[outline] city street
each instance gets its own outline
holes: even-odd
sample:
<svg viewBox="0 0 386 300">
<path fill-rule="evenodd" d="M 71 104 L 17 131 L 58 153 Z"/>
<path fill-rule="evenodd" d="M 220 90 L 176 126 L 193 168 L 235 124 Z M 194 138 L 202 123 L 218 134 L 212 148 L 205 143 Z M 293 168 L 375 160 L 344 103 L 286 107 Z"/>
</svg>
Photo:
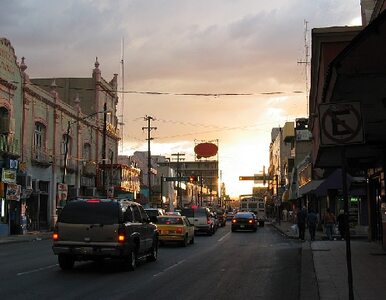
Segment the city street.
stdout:
<svg viewBox="0 0 386 300">
<path fill-rule="evenodd" d="M 160 248 L 158 262 L 142 262 L 134 272 L 128 272 L 123 269 L 119 261 L 105 261 L 103 265 L 92 262 L 76 263 L 75 268 L 68 272 L 61 271 L 51 250 L 51 240 L 46 240 L 0 245 L 0 288 L 3 299 L 46 299 L 55 297 L 55 299 L 218 299 L 299 299 L 300 283 L 300 275 L 301 245 L 298 241 L 289 239 L 281 235 L 271 226 L 260 227 L 257 232 L 230 232 L 230 223 L 224 228 L 220 228 L 214 236 L 197 235 L 194 244 L 185 248 L 175 245 L 168 245 Z"/>
</svg>

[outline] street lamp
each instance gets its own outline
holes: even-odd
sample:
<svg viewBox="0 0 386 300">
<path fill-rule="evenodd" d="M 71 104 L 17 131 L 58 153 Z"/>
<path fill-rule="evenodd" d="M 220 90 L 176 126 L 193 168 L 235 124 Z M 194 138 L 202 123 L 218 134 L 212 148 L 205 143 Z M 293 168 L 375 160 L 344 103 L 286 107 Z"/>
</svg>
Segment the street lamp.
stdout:
<svg viewBox="0 0 386 300">
<path fill-rule="evenodd" d="M 78 123 L 78 122 L 89 118 L 100 113 L 104 113 L 103 135 L 103 143 L 102 156 L 104 160 L 106 155 L 105 153 L 106 143 L 106 129 L 107 125 L 106 118 L 107 113 L 111 113 L 111 111 L 107 111 L 107 106 L 105 102 L 104 106 L 104 110 L 102 111 L 92 113 L 80 119 L 76 120 L 72 122 L 68 120 L 66 134 L 64 144 L 65 149 L 64 154 L 64 163 L 63 165 L 64 169 L 62 178 L 62 182 L 64 185 L 65 181 L 65 177 L 67 174 L 67 165 L 68 149 L 69 137 L 71 125 Z"/>
</svg>

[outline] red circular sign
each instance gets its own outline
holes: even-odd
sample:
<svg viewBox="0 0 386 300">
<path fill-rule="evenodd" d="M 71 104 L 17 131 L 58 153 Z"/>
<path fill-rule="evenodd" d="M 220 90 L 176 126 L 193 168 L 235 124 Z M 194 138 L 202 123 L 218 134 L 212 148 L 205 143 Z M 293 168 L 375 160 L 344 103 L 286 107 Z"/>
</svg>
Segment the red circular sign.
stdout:
<svg viewBox="0 0 386 300">
<path fill-rule="evenodd" d="M 197 145 L 196 145 L 194 149 L 195 154 L 196 152 L 197 158 L 207 158 L 216 155 L 218 151 L 218 146 L 212 143 L 201 143 Z"/>
</svg>

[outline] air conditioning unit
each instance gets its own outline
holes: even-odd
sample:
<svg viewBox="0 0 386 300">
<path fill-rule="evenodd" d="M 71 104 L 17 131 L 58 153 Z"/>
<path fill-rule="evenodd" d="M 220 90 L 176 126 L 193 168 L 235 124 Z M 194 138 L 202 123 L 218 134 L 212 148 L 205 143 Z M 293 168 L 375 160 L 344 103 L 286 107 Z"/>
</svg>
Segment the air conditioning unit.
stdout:
<svg viewBox="0 0 386 300">
<path fill-rule="evenodd" d="M 32 183 L 32 189 L 34 192 L 38 192 L 40 191 L 39 186 L 39 180 L 37 179 L 35 180 L 33 180 Z"/>
<path fill-rule="evenodd" d="M 66 199 L 73 199 L 79 197 L 79 188 L 73 187 L 69 187 L 68 190 L 68 198 Z"/>
<path fill-rule="evenodd" d="M 17 183 L 23 187 L 21 188 L 28 189 L 32 189 L 32 179 L 31 175 L 18 175 L 17 178 Z"/>
</svg>

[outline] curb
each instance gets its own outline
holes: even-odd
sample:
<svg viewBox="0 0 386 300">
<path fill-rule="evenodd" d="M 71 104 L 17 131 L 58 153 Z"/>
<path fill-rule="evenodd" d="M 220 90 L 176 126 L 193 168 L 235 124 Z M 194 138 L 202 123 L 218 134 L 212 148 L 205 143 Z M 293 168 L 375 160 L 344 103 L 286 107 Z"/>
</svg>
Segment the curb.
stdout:
<svg viewBox="0 0 386 300">
<path fill-rule="evenodd" d="M 35 234 L 17 235 L 2 237 L 0 237 L 0 245 L 6 244 L 10 244 L 28 242 L 32 242 L 51 239 L 52 232 L 46 232 L 48 233 L 39 234 Z"/>
</svg>

